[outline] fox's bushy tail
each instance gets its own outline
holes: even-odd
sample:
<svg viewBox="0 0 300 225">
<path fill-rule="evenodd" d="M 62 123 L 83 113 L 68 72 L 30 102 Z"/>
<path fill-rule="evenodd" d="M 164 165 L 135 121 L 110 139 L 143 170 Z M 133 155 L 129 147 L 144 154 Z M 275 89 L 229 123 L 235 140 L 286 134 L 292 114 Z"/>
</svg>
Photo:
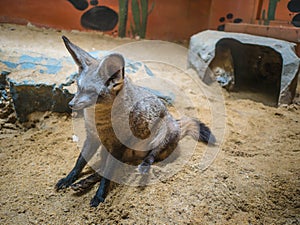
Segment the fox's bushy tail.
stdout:
<svg viewBox="0 0 300 225">
<path fill-rule="evenodd" d="M 194 139 L 198 141 L 202 141 L 202 142 L 210 144 L 214 144 L 216 143 L 216 139 L 214 135 L 212 133 L 209 127 L 208 127 L 203 123 L 197 119 L 188 117 L 184 117 L 176 121 L 180 124 L 181 132 L 180 139 L 181 139 L 187 135 L 191 136 Z"/>
</svg>

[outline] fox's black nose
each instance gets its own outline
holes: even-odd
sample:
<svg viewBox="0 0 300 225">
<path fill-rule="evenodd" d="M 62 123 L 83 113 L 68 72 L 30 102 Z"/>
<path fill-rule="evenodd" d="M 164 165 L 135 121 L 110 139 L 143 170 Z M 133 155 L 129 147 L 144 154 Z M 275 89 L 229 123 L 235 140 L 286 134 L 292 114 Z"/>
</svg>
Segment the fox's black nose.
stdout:
<svg viewBox="0 0 300 225">
<path fill-rule="evenodd" d="M 71 100 L 68 104 L 71 109 L 74 107 L 74 104 Z"/>
</svg>

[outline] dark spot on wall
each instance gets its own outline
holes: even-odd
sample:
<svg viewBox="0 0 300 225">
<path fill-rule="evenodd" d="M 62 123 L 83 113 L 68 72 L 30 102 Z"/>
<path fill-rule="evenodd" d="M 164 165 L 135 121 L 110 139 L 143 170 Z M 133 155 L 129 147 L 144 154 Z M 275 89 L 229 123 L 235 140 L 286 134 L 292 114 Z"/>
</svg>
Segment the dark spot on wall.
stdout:
<svg viewBox="0 0 300 225">
<path fill-rule="evenodd" d="M 241 23 L 243 20 L 241 18 L 237 18 L 233 20 L 233 23 Z"/>
<path fill-rule="evenodd" d="M 293 13 L 300 12 L 300 0 L 292 0 L 288 3 L 287 7 L 290 12 L 295 12 Z"/>
<path fill-rule="evenodd" d="M 219 25 L 217 29 L 219 31 L 224 31 L 225 29 L 225 24 L 221 24 L 223 25 Z"/>
<path fill-rule="evenodd" d="M 86 28 L 91 29 L 102 31 L 109 31 L 114 29 L 118 21 L 118 15 L 115 11 L 108 7 L 104 6 L 96 6 L 87 11 L 82 15 L 81 20 L 81 25 Z"/>
<path fill-rule="evenodd" d="M 300 0 L 291 0 L 287 5 L 288 10 L 293 13 L 299 13 L 297 14 L 293 17 L 293 18 L 291 22 L 294 26 L 299 27 L 300 27 Z M 292 15 L 294 14 L 289 14 Z"/>
<path fill-rule="evenodd" d="M 227 19 L 233 19 L 233 14 L 232 13 L 228 13 L 226 16 Z"/>
<path fill-rule="evenodd" d="M 296 15 L 295 15 L 292 20 L 292 24 L 297 27 L 300 27 L 300 13 Z"/>
<path fill-rule="evenodd" d="M 232 20 L 234 17 L 235 16 L 231 13 L 229 13 L 226 15 L 226 19 L 225 17 L 221 17 L 219 18 L 219 22 L 223 24 L 220 24 L 217 28 L 218 31 L 224 31 L 225 29 L 225 25 L 224 23 L 228 22 L 232 22 Z M 243 20 L 240 18 L 235 18 L 233 21 L 233 23 L 241 23 Z"/>
<path fill-rule="evenodd" d="M 219 22 L 224 22 L 225 21 L 225 17 L 221 17 L 219 20 Z"/>
<path fill-rule="evenodd" d="M 84 10 L 88 8 L 88 4 L 87 0 L 68 0 L 76 9 L 84 11 L 82 10 Z"/>
<path fill-rule="evenodd" d="M 98 0 L 90 0 L 90 4 L 95 6 L 98 5 L 99 1 L 98 3 Z"/>
</svg>

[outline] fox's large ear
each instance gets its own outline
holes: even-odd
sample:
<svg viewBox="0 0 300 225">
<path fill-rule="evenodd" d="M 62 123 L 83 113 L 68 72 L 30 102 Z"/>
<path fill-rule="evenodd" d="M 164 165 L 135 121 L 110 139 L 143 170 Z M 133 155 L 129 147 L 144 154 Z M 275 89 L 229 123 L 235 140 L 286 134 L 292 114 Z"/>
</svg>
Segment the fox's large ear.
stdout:
<svg viewBox="0 0 300 225">
<path fill-rule="evenodd" d="M 71 42 L 70 41 L 67 37 L 63 36 L 62 37 L 62 38 L 64 42 L 67 49 L 73 58 L 74 60 L 81 70 L 85 67 L 89 65 L 94 61 L 96 61 L 96 59 L 94 58 L 88 53 L 82 49 Z"/>
<path fill-rule="evenodd" d="M 117 92 L 121 90 L 123 86 L 125 71 L 124 73 L 125 63 L 124 57 L 120 54 L 116 53 L 112 53 L 104 58 L 101 63 L 100 66 L 100 71 L 101 76 L 105 76 L 106 82 L 106 86 L 111 90 Z"/>
</svg>

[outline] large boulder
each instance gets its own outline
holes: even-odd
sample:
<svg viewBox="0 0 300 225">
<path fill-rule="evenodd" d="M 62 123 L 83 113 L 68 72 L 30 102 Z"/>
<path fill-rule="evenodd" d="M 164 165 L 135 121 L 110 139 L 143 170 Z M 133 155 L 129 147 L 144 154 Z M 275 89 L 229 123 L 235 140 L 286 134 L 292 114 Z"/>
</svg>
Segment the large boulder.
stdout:
<svg viewBox="0 0 300 225">
<path fill-rule="evenodd" d="M 202 80 L 208 84 L 216 80 L 224 87 L 230 90 L 260 92 L 268 96 L 270 101 L 274 101 L 274 105 L 286 104 L 290 104 L 295 96 L 299 70 L 299 59 L 295 53 L 295 44 L 289 42 L 276 39 L 245 34 L 224 32 L 207 30 L 191 36 L 188 57 L 188 66 L 195 69 Z"/>
<path fill-rule="evenodd" d="M 0 49 L 0 65 L 1 79 L 7 78 L 10 86 L 10 93 L 12 97 L 14 106 L 18 119 L 22 122 L 27 121 L 29 113 L 40 111 L 71 112 L 68 103 L 73 97 L 77 89 L 75 84 L 75 80 L 77 75 L 77 67 L 71 57 L 52 58 L 45 55 L 29 51 L 25 52 L 7 52 Z M 126 60 L 126 72 L 130 77 L 140 73 L 142 71 L 146 71 L 146 75 L 153 76 L 151 70 L 142 63 L 129 60 Z M 97 51 L 89 53 L 96 58 L 100 58 L 109 52 L 106 51 Z M 5 90 L 1 90 L 1 95 L 6 96 Z M 160 93 L 155 94 L 160 95 Z"/>
</svg>

